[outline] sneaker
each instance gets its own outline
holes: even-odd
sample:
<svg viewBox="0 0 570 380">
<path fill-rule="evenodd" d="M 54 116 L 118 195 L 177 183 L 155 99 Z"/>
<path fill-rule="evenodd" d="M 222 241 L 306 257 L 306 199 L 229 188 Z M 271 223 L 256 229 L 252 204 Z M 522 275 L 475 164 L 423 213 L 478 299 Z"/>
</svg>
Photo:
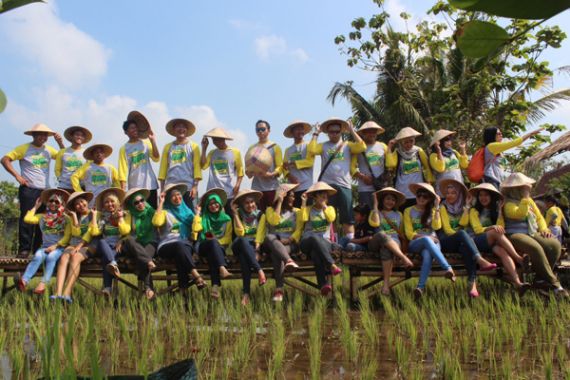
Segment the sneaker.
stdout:
<svg viewBox="0 0 570 380">
<path fill-rule="evenodd" d="M 101 292 L 102 295 L 107 298 L 110 298 L 112 294 L 112 288 L 110 287 L 106 287 L 102 289 Z"/>
<path fill-rule="evenodd" d="M 415 288 L 413 292 L 414 296 L 414 299 L 417 300 L 421 299 L 423 295 L 423 290 L 420 288 Z"/>
<path fill-rule="evenodd" d="M 63 298 L 62 296 L 54 295 L 50 295 L 49 298 L 52 302 L 53 301 Z"/>
<path fill-rule="evenodd" d="M 322 296 L 327 297 L 332 291 L 332 286 L 329 284 L 327 284 L 322 287 L 321 287 L 320 291 Z"/>
<path fill-rule="evenodd" d="M 71 296 L 61 296 L 63 297 L 59 297 L 66 303 L 69 304 L 73 303 L 73 300 Z"/>
<path fill-rule="evenodd" d="M 292 272 L 298 269 L 299 267 L 299 265 L 292 260 L 291 260 L 287 262 L 286 263 L 284 267 L 285 272 Z"/>
<path fill-rule="evenodd" d="M 121 276 L 119 269 L 116 263 L 110 263 L 106 265 L 106 270 L 115 277 L 118 278 Z"/>
<path fill-rule="evenodd" d="M 560 288 L 554 289 L 554 293 L 557 298 L 564 299 L 569 299 L 570 297 L 570 295 L 567 290 L 561 287 Z"/>
<path fill-rule="evenodd" d="M 272 298 L 272 301 L 277 302 L 282 302 L 283 300 L 283 291 L 279 289 L 276 289 Z"/>
</svg>

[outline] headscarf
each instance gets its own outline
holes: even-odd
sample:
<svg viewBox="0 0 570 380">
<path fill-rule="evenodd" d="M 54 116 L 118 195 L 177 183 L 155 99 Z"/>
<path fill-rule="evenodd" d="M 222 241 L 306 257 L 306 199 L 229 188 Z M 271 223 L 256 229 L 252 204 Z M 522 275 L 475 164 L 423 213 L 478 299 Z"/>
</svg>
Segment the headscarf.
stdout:
<svg viewBox="0 0 570 380">
<path fill-rule="evenodd" d="M 520 204 L 520 203 L 523 198 L 523 187 L 515 187 L 511 188 L 503 189 L 503 193 L 505 196 L 507 202 L 511 202 L 516 204 Z M 529 235 L 534 235 L 538 230 L 538 225 L 537 216 L 533 207 L 529 205 L 527 218 L 526 218 L 528 226 L 528 231 Z"/>
<path fill-rule="evenodd" d="M 441 148 L 442 154 L 443 156 L 448 158 L 452 156 L 454 153 L 453 149 L 451 147 L 447 148 L 443 146 Z"/>
<path fill-rule="evenodd" d="M 459 185 L 453 184 L 455 183 L 451 183 L 447 185 L 447 189 L 452 188 L 458 193 L 456 201 L 451 205 L 446 198 L 443 202 L 448 212 L 453 215 L 457 215 L 461 214 L 465 205 L 465 201 L 463 192 Z"/>
<path fill-rule="evenodd" d="M 62 196 L 57 194 L 53 194 L 49 199 L 55 199 L 59 201 L 59 204 L 56 210 L 54 211 L 49 210 L 49 207 L 46 208 L 46 212 L 44 215 L 44 223 L 47 228 L 51 229 L 55 229 L 59 228 L 64 225 L 65 221 L 65 208 L 64 201 Z"/>
<path fill-rule="evenodd" d="M 140 192 L 136 192 L 130 199 L 127 207 L 132 217 L 132 223 L 134 227 L 134 231 L 136 234 L 136 239 L 140 244 L 145 245 L 153 241 L 155 238 L 154 228 L 152 224 L 152 220 L 155 210 L 143 199 L 145 206 L 144 210 L 140 211 L 136 208 L 134 202 L 137 197 L 138 196 L 143 194 Z"/>
<path fill-rule="evenodd" d="M 407 151 L 406 152 L 402 146 L 402 142 L 400 141 L 399 141 L 396 149 L 399 155 L 405 160 L 410 160 L 415 159 L 417 155 L 421 148 L 415 145 L 409 150 Z"/>
<path fill-rule="evenodd" d="M 212 193 L 205 199 L 204 206 L 204 210 L 202 210 L 202 221 L 201 221 L 203 230 L 201 236 L 202 241 L 206 232 L 211 232 L 216 235 L 220 233 L 222 228 L 226 223 L 231 221 L 231 218 L 225 213 L 222 202 L 221 198 L 218 194 Z M 220 206 L 219 211 L 216 213 L 211 213 L 208 206 L 213 198 Z"/>
<path fill-rule="evenodd" d="M 177 189 L 172 189 L 167 195 L 164 208 L 175 216 L 175 217 L 180 223 L 180 228 L 179 230 L 181 239 L 186 239 L 190 236 L 192 229 L 192 225 L 193 219 L 195 214 L 186 204 L 183 200 L 179 205 L 175 205 L 171 203 L 170 198 L 171 193 L 175 190 L 178 191 Z"/>
<path fill-rule="evenodd" d="M 117 214 L 117 210 L 113 212 L 107 211 L 108 210 L 103 210 L 102 212 L 102 216 L 101 220 L 102 224 L 108 224 L 114 227 L 118 227 L 119 218 Z M 121 205 L 120 204 L 118 197 L 114 193 L 110 193 L 104 197 L 106 198 L 112 198 L 117 208 Z"/>
</svg>

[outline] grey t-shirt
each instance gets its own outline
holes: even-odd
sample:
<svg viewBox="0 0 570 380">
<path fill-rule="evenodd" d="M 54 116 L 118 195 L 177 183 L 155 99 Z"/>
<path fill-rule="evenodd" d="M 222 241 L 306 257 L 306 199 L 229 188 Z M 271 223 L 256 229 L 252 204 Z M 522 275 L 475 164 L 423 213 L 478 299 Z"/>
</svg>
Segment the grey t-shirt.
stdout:
<svg viewBox="0 0 570 380">
<path fill-rule="evenodd" d="M 119 166 L 119 175 L 122 179 L 124 174 L 128 175 L 127 182 L 128 189 L 135 188 L 143 188 L 153 190 L 158 188 L 158 182 L 150 161 L 151 151 L 149 148 L 150 143 L 140 140 L 135 143 L 125 143 L 121 149 L 119 163 L 122 159 L 126 161 L 126 173 L 122 173 L 121 163 Z"/>
<path fill-rule="evenodd" d="M 410 184 L 424 182 L 423 169 L 419 154 L 418 152 L 411 160 L 407 160 L 398 155 L 398 160 L 397 175 L 395 185 L 396 189 L 403 193 L 406 197 L 406 199 L 411 199 L 415 198 L 414 194 L 410 191 L 409 186 Z"/>
<path fill-rule="evenodd" d="M 62 154 L 60 151 L 61 157 L 61 174 L 58 179 L 58 187 L 66 189 L 72 189 L 71 179 L 71 175 L 85 163 L 85 160 L 83 156 L 84 149 L 73 150 L 71 147 L 64 149 Z"/>
<path fill-rule="evenodd" d="M 30 143 L 19 146 L 7 154 L 6 156 L 13 161 L 18 160 L 20 165 L 21 175 L 28 183 L 28 187 L 39 189 L 45 189 L 50 187 L 49 179 L 50 175 L 50 165 L 51 159 L 56 157 L 57 151 L 53 148 L 47 145 L 41 147 L 37 147 Z"/>
<path fill-rule="evenodd" d="M 307 157 L 308 151 L 307 153 L 308 143 L 303 141 L 301 144 L 296 145 L 294 144 L 286 149 L 284 156 L 284 160 L 292 163 L 289 167 L 289 172 L 299 180 L 299 185 L 294 191 L 303 191 L 308 189 L 313 183 L 313 167 L 306 168 L 302 169 L 297 169 L 295 162 L 301 160 L 305 160 Z"/>
<path fill-rule="evenodd" d="M 366 175 L 371 175 L 369 167 L 372 169 L 372 175 L 375 177 L 379 177 L 384 173 L 385 167 L 385 145 L 379 142 L 375 142 L 373 145 L 367 145 L 365 153 L 369 165 L 367 165 L 365 160 L 363 154 L 358 154 L 357 159 L 359 172 Z M 360 179 L 358 179 L 358 192 L 372 192 L 376 190 L 373 185 L 367 185 Z"/>
<path fill-rule="evenodd" d="M 351 151 L 348 144 L 345 142 L 343 147 L 334 157 L 321 178 L 321 181 L 331 185 L 336 185 L 345 188 L 351 188 L 352 183 L 351 168 Z M 341 141 L 335 144 L 329 141 L 322 143 L 322 150 L 321 171 L 330 158 L 336 151 L 339 145 L 344 143 Z"/>
<path fill-rule="evenodd" d="M 237 181 L 238 175 L 237 168 L 242 166 L 240 161 L 239 165 L 235 158 L 238 156 L 241 160 L 241 156 L 236 148 L 229 147 L 225 150 L 215 149 L 208 154 L 209 160 L 209 168 L 208 189 L 215 188 L 223 188 L 226 193 L 231 199 L 233 196 L 233 189 Z"/>
<path fill-rule="evenodd" d="M 277 189 L 279 185 L 278 177 L 269 178 L 265 178 L 254 176 L 252 182 L 251 189 L 259 191 L 272 191 Z M 269 151 L 273 158 L 272 164 L 268 170 L 270 173 L 276 169 L 276 157 L 277 149 L 280 153 L 280 148 L 273 142 L 268 141 L 267 143 L 263 144 Z"/>
<path fill-rule="evenodd" d="M 387 217 L 394 226 L 398 228 L 402 228 L 402 215 L 400 212 L 392 210 L 393 211 L 385 212 L 379 211 L 380 226 L 379 227 L 382 232 L 391 237 L 391 239 L 395 241 L 399 244 L 401 244 L 399 237 L 398 231 L 394 229 L 386 219 Z M 387 216 L 385 218 L 384 214 Z"/>
</svg>

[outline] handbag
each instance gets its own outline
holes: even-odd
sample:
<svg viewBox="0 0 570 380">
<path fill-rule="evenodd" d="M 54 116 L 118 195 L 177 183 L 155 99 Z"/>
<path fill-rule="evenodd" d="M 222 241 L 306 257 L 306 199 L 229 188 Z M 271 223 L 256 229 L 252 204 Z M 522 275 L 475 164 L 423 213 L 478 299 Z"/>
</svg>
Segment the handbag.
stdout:
<svg viewBox="0 0 570 380">
<path fill-rule="evenodd" d="M 366 156 L 365 152 L 360 153 L 363 157 L 371 176 L 373 177 L 373 181 L 372 185 L 376 191 L 380 190 L 387 186 L 388 186 L 389 176 L 389 172 L 388 174 L 386 170 L 379 176 L 374 176 L 373 173 L 371 166 Z"/>
</svg>

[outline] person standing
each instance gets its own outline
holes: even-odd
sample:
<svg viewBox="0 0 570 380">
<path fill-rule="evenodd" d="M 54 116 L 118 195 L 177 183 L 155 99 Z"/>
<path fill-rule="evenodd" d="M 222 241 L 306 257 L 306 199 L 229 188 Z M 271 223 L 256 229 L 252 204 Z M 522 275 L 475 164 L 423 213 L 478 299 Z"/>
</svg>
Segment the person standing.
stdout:
<svg viewBox="0 0 570 380">
<path fill-rule="evenodd" d="M 301 120 L 297 120 L 290 123 L 283 133 L 285 137 L 294 139 L 294 144 L 285 149 L 283 166 L 285 170 L 285 175 L 289 183 L 298 185 L 295 191 L 295 200 L 294 207 L 299 208 L 302 202 L 301 196 L 313 183 L 313 175 L 314 155 L 308 153 L 308 143 L 303 140 L 304 136 L 311 131 L 312 127 L 309 123 Z"/>
<path fill-rule="evenodd" d="M 249 148 L 248 152 L 253 148 L 260 145 L 267 149 L 271 155 L 272 162 L 268 169 L 265 173 L 258 174 L 252 173 L 246 166 L 246 176 L 253 177 L 251 189 L 262 192 L 262 197 L 259 203 L 259 208 L 262 213 L 266 208 L 272 204 L 274 200 L 276 190 L 279 185 L 278 178 L 283 169 L 283 158 L 282 151 L 279 145 L 269 140 L 270 129 L 271 127 L 267 121 L 262 120 L 258 120 L 255 125 L 255 129 L 258 139 L 258 143 Z"/>
<path fill-rule="evenodd" d="M 150 161 L 159 162 L 160 155 L 155 136 L 146 118 L 140 112 L 133 111 L 128 114 L 127 120 L 123 124 L 123 129 L 129 140 L 119 149 L 119 159 L 118 174 L 122 190 L 129 190 L 135 188 L 139 188 L 146 189 L 150 191 L 147 201 L 152 208 L 156 210 L 157 204 L 157 196 L 158 182 Z"/>
<path fill-rule="evenodd" d="M 324 122 L 320 127 L 320 132 L 313 133 L 313 137 L 308 147 L 309 153 L 321 156 L 321 172 L 318 181 L 327 183 L 335 190 L 335 194 L 331 194 L 330 205 L 339 209 L 339 220 L 343 227 L 344 235 L 351 239 L 354 237 L 354 226 L 352 199 L 351 156 L 362 153 L 366 150 L 366 145 L 359 135 L 355 131 L 351 123 L 349 123 L 339 118 L 330 118 Z M 317 143 L 318 136 L 321 131 L 328 135 L 329 141 L 322 143 Z M 355 141 L 353 142 L 342 140 L 342 132 L 351 134 Z"/>
<path fill-rule="evenodd" d="M 167 132 L 176 138 L 173 142 L 169 143 L 164 147 L 161 160 L 159 174 L 159 180 L 163 190 L 170 184 L 185 184 L 189 190 L 183 196 L 185 202 L 188 207 L 194 210 L 193 203 L 198 194 L 197 190 L 199 182 L 202 177 L 200 161 L 200 150 L 198 145 L 188 138 L 195 133 L 196 127 L 191 121 L 184 119 L 172 119 L 167 123 L 166 128 Z"/>
<path fill-rule="evenodd" d="M 358 180 L 358 203 L 361 205 L 368 205 L 370 208 L 373 204 L 374 192 L 381 189 L 381 179 L 385 171 L 385 160 L 387 149 L 386 144 L 377 141 L 378 135 L 384 133 L 384 129 L 373 121 L 368 121 L 362 125 L 358 131 L 366 144 L 366 151 L 352 157 L 353 176 Z"/>
<path fill-rule="evenodd" d="M 85 187 L 85 191 L 93 193 L 95 199 L 102 191 L 110 187 L 119 187 L 119 181 L 117 169 L 112 165 L 103 161 L 110 156 L 112 152 L 112 148 L 108 145 L 104 144 L 95 144 L 86 149 L 83 154 L 85 159 L 88 160 L 85 164 L 73 173 L 71 177 L 71 181 L 74 191 L 79 192 L 83 191 L 81 184 Z M 92 206 L 93 200 L 89 205 Z"/>
<path fill-rule="evenodd" d="M 435 134 L 431 142 L 432 152 L 430 155 L 430 165 L 435 175 L 436 183 L 436 191 L 440 197 L 445 197 L 445 190 L 440 190 L 440 182 L 445 179 L 452 179 L 464 185 L 463 175 L 461 169 L 467 169 L 469 161 L 466 151 L 466 142 L 459 142 L 459 152 L 452 148 L 453 141 L 452 137 L 456 132 L 440 129 Z"/>
<path fill-rule="evenodd" d="M 240 149 L 227 146 L 227 140 L 234 140 L 226 131 L 221 128 L 214 128 L 206 133 L 202 140 L 201 167 L 203 171 L 209 168 L 209 173 L 207 189 L 218 188 L 223 188 L 229 198 L 226 204 L 225 210 L 228 215 L 232 214 L 230 204 L 239 191 L 243 178 L 244 172 Z M 216 148 L 207 153 L 207 149 L 209 145 L 208 137 L 212 138 L 212 141 Z"/>
<path fill-rule="evenodd" d="M 79 126 L 74 126 L 67 128 L 64 132 L 64 137 L 72 143 L 71 147 L 62 149 L 57 154 L 55 164 L 55 174 L 58 181 L 58 188 L 62 189 L 70 193 L 70 194 L 74 192 L 71 182 L 71 175 L 78 169 L 85 164 L 85 160 L 83 156 L 84 149 L 81 145 L 88 143 L 92 138 L 91 132 L 86 128 Z"/>
<path fill-rule="evenodd" d="M 50 166 L 51 159 L 55 159 L 58 151 L 46 144 L 48 137 L 53 136 L 60 148 L 64 148 L 62 137 L 44 124 L 36 124 L 29 130 L 24 132 L 25 135 L 32 136 L 32 142 L 21 145 L 5 155 L 1 160 L 4 169 L 14 177 L 19 184 L 18 197 L 20 207 L 18 253 L 18 258 L 26 258 L 32 249 L 35 252 L 42 244 L 42 237 L 38 225 L 30 225 L 24 222 L 24 215 L 33 207 L 44 189 L 49 188 Z M 20 175 L 14 168 L 12 164 L 16 159 L 20 163 Z"/>
</svg>

